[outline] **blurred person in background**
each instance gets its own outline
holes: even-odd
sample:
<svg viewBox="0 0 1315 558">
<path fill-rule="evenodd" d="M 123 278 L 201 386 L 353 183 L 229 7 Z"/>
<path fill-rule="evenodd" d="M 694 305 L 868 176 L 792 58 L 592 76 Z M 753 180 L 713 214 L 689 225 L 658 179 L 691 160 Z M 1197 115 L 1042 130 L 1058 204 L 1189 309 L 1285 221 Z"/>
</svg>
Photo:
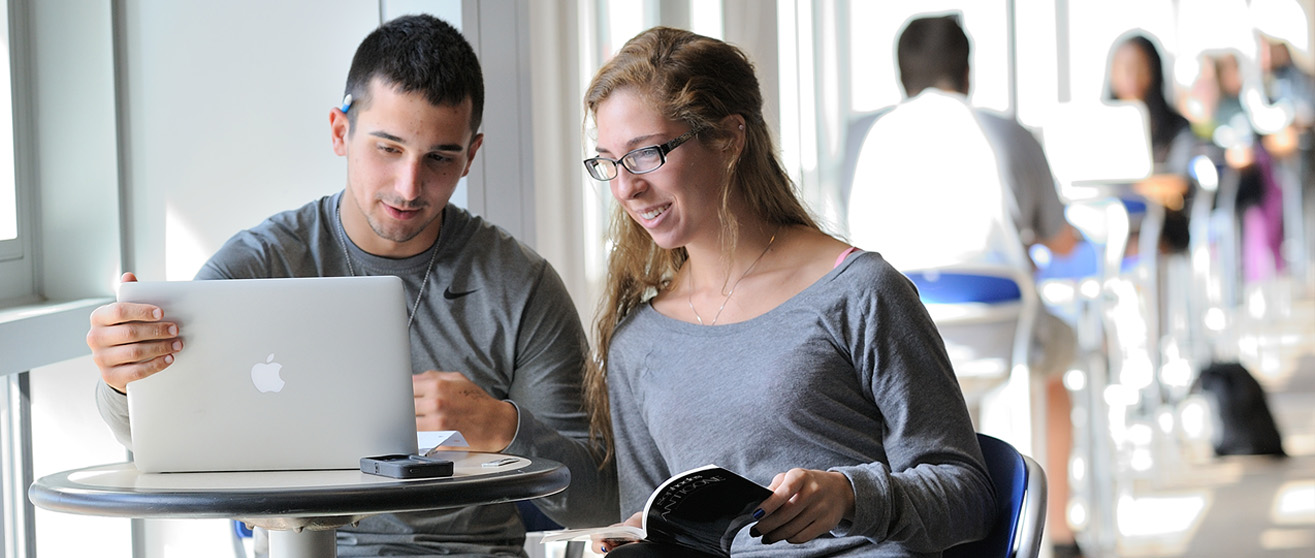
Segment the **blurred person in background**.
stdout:
<svg viewBox="0 0 1315 558">
<path fill-rule="evenodd" d="M 1309 258 L 1313 257 L 1309 247 L 1302 244 L 1315 244 L 1307 229 L 1311 224 L 1312 199 L 1315 199 L 1315 181 L 1311 172 L 1315 167 L 1315 141 L 1311 130 L 1315 122 L 1315 80 L 1295 62 L 1292 46 L 1286 41 L 1260 32 L 1259 59 L 1266 98 L 1274 107 L 1285 112 L 1288 120 L 1283 127 L 1263 137 L 1262 143 L 1273 157 L 1276 178 L 1283 196 L 1282 207 L 1284 222 L 1291 229 L 1279 232 L 1283 240 L 1292 240 L 1297 243 L 1291 246 L 1286 263 L 1292 263 L 1299 280 L 1310 283 Z"/>
<path fill-rule="evenodd" d="M 1275 157 L 1283 158 L 1297 151 L 1301 134 L 1308 132 L 1315 121 L 1315 86 L 1312 82 L 1312 77 L 1295 64 L 1289 46 L 1285 41 L 1261 34 L 1260 39 L 1259 60 L 1267 100 L 1272 103 L 1288 105 L 1291 115 L 1291 122 L 1281 130 L 1267 135 L 1265 141 L 1267 147 Z"/>
<path fill-rule="evenodd" d="M 1240 226 L 1242 277 L 1248 282 L 1270 279 L 1283 267 L 1280 251 L 1282 240 L 1282 192 L 1274 172 L 1274 160 L 1252 120 L 1243 99 L 1252 88 L 1248 87 L 1243 59 L 1236 51 L 1205 52 L 1199 57 L 1200 73 L 1185 97 L 1183 114 L 1192 122 L 1192 128 L 1207 147 L 1210 158 L 1220 170 L 1221 177 L 1232 175 L 1233 179 L 1223 179 L 1217 196 L 1231 196 L 1231 200 L 1217 199 L 1214 205 L 1219 208 L 1231 207 Z M 1224 187 L 1222 183 L 1231 183 L 1236 187 Z"/>
<path fill-rule="evenodd" d="M 1111 54 L 1107 75 L 1107 100 L 1132 101 L 1140 102 L 1147 110 L 1152 153 L 1153 175 L 1133 185 L 1136 193 L 1164 208 L 1163 226 L 1159 234 L 1159 246 L 1162 251 L 1178 253 L 1188 248 L 1188 207 L 1193 191 L 1187 177 L 1191 159 L 1197 152 L 1199 143 L 1188 122 L 1166 98 L 1163 63 L 1156 45 L 1148 36 L 1133 32 L 1117 42 Z M 1136 248 L 1136 243 L 1129 243 L 1130 251 Z"/>
<path fill-rule="evenodd" d="M 1013 222 L 1024 245 L 1040 244 L 1058 257 L 1072 253 L 1080 238 L 1078 232 L 1067 222 L 1048 160 L 1035 136 L 1010 116 L 976 108 L 969 109 L 993 154 L 1000 179 L 983 176 L 981 181 L 961 185 L 970 188 L 1001 188 Z M 1035 328 L 1034 351 L 1028 364 L 1037 375 L 1045 378 L 1046 420 L 1046 464 L 1049 498 L 1046 530 L 1055 546 L 1055 558 L 1081 556 L 1067 520 L 1066 508 L 1069 499 L 1068 462 L 1072 446 L 1071 397 L 1061 379 L 1075 359 L 1076 341 L 1073 328 L 1052 313 L 1041 311 Z M 896 42 L 899 76 L 906 98 L 902 104 L 919 103 L 925 97 L 945 96 L 967 106 L 970 87 L 970 41 L 955 15 L 915 18 L 907 24 Z M 862 190 L 875 187 L 860 171 L 851 191 L 860 192 L 849 209 L 852 230 L 871 209 L 865 202 Z M 878 125 L 864 142 L 865 147 L 881 145 L 881 134 L 898 134 L 913 142 L 918 135 Z M 927 149 L 943 151 L 944 161 L 965 164 L 974 154 L 953 152 L 943 145 L 926 145 Z M 947 121 L 925 121 L 917 125 L 953 134 Z M 955 200 L 972 198 L 967 193 L 947 190 L 944 195 Z M 948 342 L 972 344 L 972 339 L 951 338 L 952 332 L 943 332 Z M 868 234 L 855 234 L 856 243 L 878 240 L 857 238 Z M 859 159 L 868 150 L 859 149 Z M 898 187 L 919 187 L 915 183 Z"/>
</svg>

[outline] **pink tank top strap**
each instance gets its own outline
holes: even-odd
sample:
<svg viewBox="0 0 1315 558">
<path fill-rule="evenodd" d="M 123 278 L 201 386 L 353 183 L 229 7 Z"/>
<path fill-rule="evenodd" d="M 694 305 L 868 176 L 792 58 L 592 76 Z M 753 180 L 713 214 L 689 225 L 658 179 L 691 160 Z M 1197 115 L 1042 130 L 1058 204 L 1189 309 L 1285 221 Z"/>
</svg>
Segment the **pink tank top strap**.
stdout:
<svg viewBox="0 0 1315 558">
<path fill-rule="evenodd" d="M 851 246 L 840 254 L 836 260 L 833 269 L 840 266 L 849 255 L 860 250 L 856 247 Z"/>
</svg>

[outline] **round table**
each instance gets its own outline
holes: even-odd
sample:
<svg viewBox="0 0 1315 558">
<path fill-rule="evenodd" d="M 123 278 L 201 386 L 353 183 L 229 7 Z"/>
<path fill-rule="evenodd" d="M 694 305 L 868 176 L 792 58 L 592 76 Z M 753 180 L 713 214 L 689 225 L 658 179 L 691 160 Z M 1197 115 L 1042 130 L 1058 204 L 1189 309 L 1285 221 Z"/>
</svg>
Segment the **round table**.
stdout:
<svg viewBox="0 0 1315 558">
<path fill-rule="evenodd" d="M 552 495 L 567 488 L 570 471 L 555 461 L 489 453 L 465 452 L 439 452 L 433 456 L 454 461 L 454 473 L 452 477 L 424 479 L 396 479 L 347 470 L 231 472 L 213 473 L 142 473 L 130 462 L 89 467 L 45 476 L 32 484 L 28 494 L 33 504 L 47 510 L 92 515 L 134 518 L 234 518 L 269 530 L 271 558 L 336 557 L 335 530 L 371 515 L 508 502 Z"/>
</svg>

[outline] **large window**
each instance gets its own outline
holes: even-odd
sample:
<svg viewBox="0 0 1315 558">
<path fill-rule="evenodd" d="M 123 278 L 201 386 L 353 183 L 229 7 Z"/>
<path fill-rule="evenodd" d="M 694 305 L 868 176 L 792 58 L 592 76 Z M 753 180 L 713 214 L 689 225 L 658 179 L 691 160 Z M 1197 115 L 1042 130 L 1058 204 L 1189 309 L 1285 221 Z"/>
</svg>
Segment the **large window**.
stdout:
<svg viewBox="0 0 1315 558">
<path fill-rule="evenodd" d="M 14 115 L 24 113 L 15 109 L 11 60 L 15 60 L 13 44 L 22 44 L 10 35 L 10 1 L 0 2 L 0 49 L 4 50 L 0 58 L 0 307 L 29 300 L 33 292 L 31 258 L 27 257 L 30 251 L 30 241 L 24 232 L 27 228 L 26 217 L 30 213 L 24 210 L 27 193 L 22 190 L 16 172 Z"/>
<path fill-rule="evenodd" d="M 0 110 L 0 242 L 18 240 L 18 225 L 17 194 L 14 178 L 12 110 Z M 0 15 L 0 46 L 3 46 L 3 56 L 0 56 L 0 107 L 12 107 L 12 100 L 9 55 L 12 50 L 9 46 L 8 21 L 7 10 L 1 10 Z"/>
</svg>

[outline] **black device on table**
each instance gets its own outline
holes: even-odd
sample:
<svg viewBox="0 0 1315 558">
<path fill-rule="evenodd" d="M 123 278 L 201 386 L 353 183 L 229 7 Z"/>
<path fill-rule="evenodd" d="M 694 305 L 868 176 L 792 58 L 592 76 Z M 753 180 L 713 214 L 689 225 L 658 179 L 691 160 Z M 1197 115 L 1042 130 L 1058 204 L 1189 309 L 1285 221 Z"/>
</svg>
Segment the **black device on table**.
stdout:
<svg viewBox="0 0 1315 558">
<path fill-rule="evenodd" d="M 360 470 L 365 473 L 396 478 L 428 478 L 453 476 L 453 461 L 417 455 L 399 454 L 388 454 L 379 456 L 365 457 L 360 460 Z"/>
</svg>

